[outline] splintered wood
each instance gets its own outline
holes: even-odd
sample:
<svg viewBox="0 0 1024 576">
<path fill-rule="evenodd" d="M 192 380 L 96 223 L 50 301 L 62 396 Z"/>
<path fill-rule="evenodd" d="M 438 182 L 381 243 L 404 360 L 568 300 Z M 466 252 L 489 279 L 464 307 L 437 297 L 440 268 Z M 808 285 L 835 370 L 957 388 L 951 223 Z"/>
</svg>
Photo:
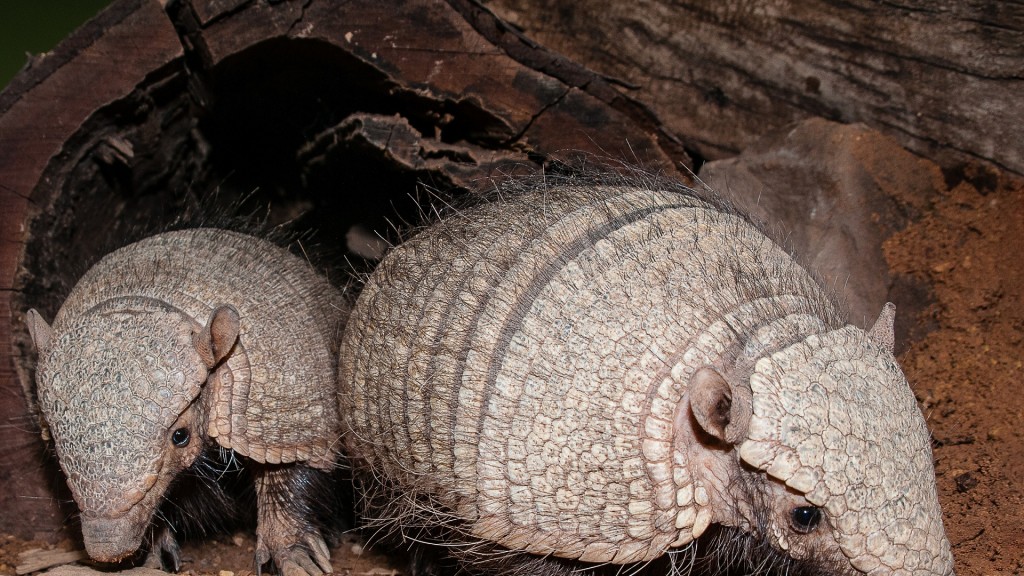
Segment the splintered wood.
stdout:
<svg viewBox="0 0 1024 576">
<path fill-rule="evenodd" d="M 24 550 L 18 557 L 18 564 L 15 569 L 16 574 L 20 576 L 47 569 L 56 566 L 65 565 L 88 558 L 83 550 L 70 551 L 59 549 L 36 549 Z M 96 572 L 89 569 L 84 569 L 90 572 Z M 82 574 L 76 570 L 75 574 Z M 58 574 L 54 570 L 52 574 Z"/>
</svg>

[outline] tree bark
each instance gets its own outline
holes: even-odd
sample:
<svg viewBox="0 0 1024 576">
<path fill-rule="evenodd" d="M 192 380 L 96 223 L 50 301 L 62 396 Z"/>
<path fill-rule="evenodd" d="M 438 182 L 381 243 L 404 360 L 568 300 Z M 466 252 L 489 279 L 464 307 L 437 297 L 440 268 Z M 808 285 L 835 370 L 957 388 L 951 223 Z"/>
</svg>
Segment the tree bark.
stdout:
<svg viewBox="0 0 1024 576">
<path fill-rule="evenodd" d="M 1024 4 L 1017 0 L 1003 2 L 909 0 L 900 2 L 796 0 L 769 2 L 724 1 L 720 2 L 644 0 L 629 2 L 602 0 L 551 3 L 538 0 L 485 0 L 487 5 L 532 38 L 590 68 L 635 85 L 637 95 L 696 156 L 711 160 L 734 155 L 763 135 L 813 115 L 845 123 L 862 122 L 896 139 L 900 144 L 949 168 L 971 161 L 984 161 L 1024 175 L 1024 151 L 1019 134 L 1024 120 Z"/>
</svg>

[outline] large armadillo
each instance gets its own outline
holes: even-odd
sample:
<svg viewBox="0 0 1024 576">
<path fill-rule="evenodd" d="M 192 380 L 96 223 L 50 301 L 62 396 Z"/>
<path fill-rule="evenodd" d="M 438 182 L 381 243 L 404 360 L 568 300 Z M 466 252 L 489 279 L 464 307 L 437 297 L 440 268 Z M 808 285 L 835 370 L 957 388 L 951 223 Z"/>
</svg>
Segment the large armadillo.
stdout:
<svg viewBox="0 0 1024 576">
<path fill-rule="evenodd" d="M 782 573 L 953 574 L 952 558 L 937 499 L 928 430 L 910 389 L 893 356 L 893 306 L 887 305 L 870 331 L 845 324 L 834 301 L 787 253 L 732 210 L 689 191 L 645 184 L 574 185 L 570 179 L 465 210 L 426 228 L 390 252 L 368 280 L 349 320 L 340 351 L 341 410 L 350 449 L 379 510 L 367 509 L 369 519 L 417 540 L 445 539 L 468 572 L 490 565 L 489 559 L 505 556 L 512 574 L 566 574 L 594 563 L 641 563 L 706 547 L 699 539 L 710 526 L 730 537 L 724 555 L 746 550 L 749 570 L 773 568 Z"/>
<path fill-rule="evenodd" d="M 318 526 L 310 516 L 310 482 L 335 464 L 339 434 L 336 387 L 336 354 L 344 308 L 341 294 L 303 260 L 266 241 L 238 233 L 213 229 L 195 229 L 158 234 L 108 254 L 79 280 L 49 327 L 34 309 L 27 314 L 30 331 L 40 355 L 36 371 L 38 405 L 80 513 L 86 550 L 92 558 L 113 563 L 135 554 L 150 533 L 150 563 L 166 561 L 177 570 L 179 561 L 173 526 L 158 511 L 172 482 L 187 469 L 204 465 L 203 451 L 213 446 L 241 457 L 254 472 L 258 523 L 255 560 L 257 570 L 270 559 L 286 574 L 331 572 L 329 554 Z"/>
</svg>

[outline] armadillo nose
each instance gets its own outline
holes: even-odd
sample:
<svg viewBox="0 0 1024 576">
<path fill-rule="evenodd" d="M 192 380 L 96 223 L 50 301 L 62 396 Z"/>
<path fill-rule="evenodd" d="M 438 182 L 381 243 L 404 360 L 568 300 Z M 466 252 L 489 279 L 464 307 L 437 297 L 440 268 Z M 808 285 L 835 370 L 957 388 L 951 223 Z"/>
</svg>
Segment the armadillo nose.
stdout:
<svg viewBox="0 0 1024 576">
<path fill-rule="evenodd" d="M 106 563 L 117 563 L 134 555 L 141 545 L 142 537 L 142 530 L 135 530 L 133 526 L 127 526 L 117 520 L 99 519 L 92 520 L 83 518 L 82 523 L 83 537 L 87 553 L 94 560 Z"/>
<path fill-rule="evenodd" d="M 91 541 L 86 540 L 86 549 L 89 556 L 95 561 L 105 563 L 118 563 L 134 555 L 138 548 L 133 548 L 127 549 L 114 543 Z"/>
</svg>

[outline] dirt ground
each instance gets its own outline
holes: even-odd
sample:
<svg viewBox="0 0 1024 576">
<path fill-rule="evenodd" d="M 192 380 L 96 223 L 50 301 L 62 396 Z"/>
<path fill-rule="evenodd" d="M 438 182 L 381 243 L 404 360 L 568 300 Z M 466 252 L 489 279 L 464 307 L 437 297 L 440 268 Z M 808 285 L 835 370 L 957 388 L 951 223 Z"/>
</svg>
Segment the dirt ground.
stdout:
<svg viewBox="0 0 1024 576">
<path fill-rule="evenodd" d="M 933 432 L 937 479 L 948 531 L 959 575 L 1024 574 L 1024 401 L 1024 371 L 1021 349 L 1024 327 L 1024 184 L 978 168 L 952 179 L 952 188 L 932 202 L 921 218 L 885 242 L 886 259 L 893 273 L 910 275 L 933 289 L 933 302 L 917 320 L 926 336 L 910 346 L 901 359 Z M 250 576 L 253 541 L 251 534 L 225 535 L 200 545 L 186 545 L 184 571 L 201 575 Z M 383 558 L 364 551 L 359 540 L 348 536 L 334 551 L 334 564 L 340 574 L 401 574 Z M 67 548 L 71 545 L 27 542 L 0 534 L 0 575 L 13 575 L 21 553 L 34 548 Z"/>
<path fill-rule="evenodd" d="M 892 271 L 914 275 L 934 288 L 934 303 L 919 321 L 934 329 L 902 355 L 902 363 L 932 430 L 937 479 L 947 530 L 956 560 L 958 575 L 1024 574 L 1024 405 L 1024 373 L 1021 350 L 1024 323 L 1024 182 L 1009 182 L 991 174 L 975 173 L 935 201 L 927 215 L 891 238 L 885 245 L 887 261 Z"/>
<path fill-rule="evenodd" d="M 182 566 L 181 573 L 193 576 L 254 576 L 253 561 L 255 538 L 252 533 L 243 533 L 221 535 L 202 542 L 186 543 L 182 546 Z M 397 576 L 403 573 L 399 569 L 391 565 L 386 557 L 364 549 L 362 540 L 355 536 L 342 536 L 339 542 L 332 549 L 332 563 L 338 576 Z M 71 550 L 75 546 L 70 542 L 63 542 L 55 545 L 42 542 L 24 541 L 9 535 L 2 535 L 0 539 L 0 576 L 16 575 L 16 568 L 27 564 L 27 560 L 41 551 Z"/>
</svg>

